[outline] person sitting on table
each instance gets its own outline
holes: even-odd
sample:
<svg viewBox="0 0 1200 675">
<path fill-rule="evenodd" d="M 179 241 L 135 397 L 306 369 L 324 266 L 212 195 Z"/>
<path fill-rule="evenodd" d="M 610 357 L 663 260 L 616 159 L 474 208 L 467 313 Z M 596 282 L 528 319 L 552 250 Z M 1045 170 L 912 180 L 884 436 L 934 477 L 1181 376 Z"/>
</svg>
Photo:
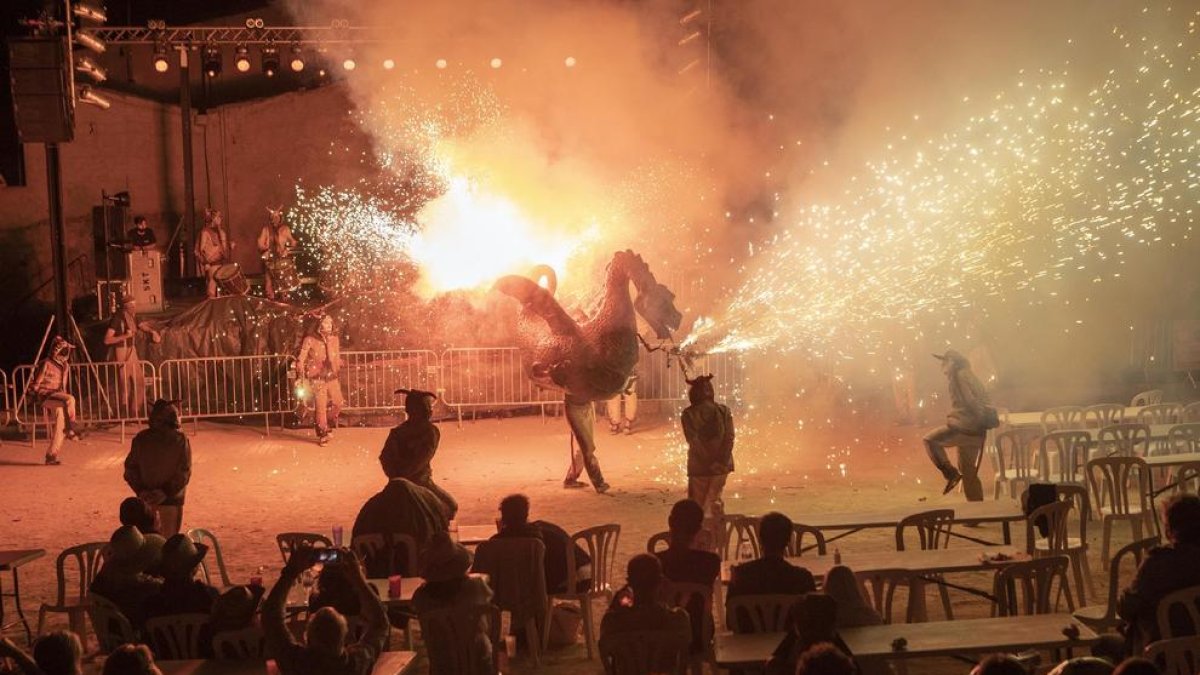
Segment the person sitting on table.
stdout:
<svg viewBox="0 0 1200 675">
<path fill-rule="evenodd" d="M 406 479 L 397 477 L 390 479 L 381 491 L 367 500 L 357 516 L 352 529 L 352 538 L 368 534 L 389 535 L 395 533 L 405 534 L 413 537 L 419 547 L 427 546 L 435 533 L 448 531 L 448 522 L 439 499 L 434 493 Z M 414 576 L 418 572 L 401 566 L 407 559 L 406 555 L 381 555 L 370 557 L 365 561 L 370 578 L 382 578 L 398 573 L 407 576 Z M 389 562 L 393 559 L 397 560 L 395 568 L 389 567 Z"/>
<path fill-rule="evenodd" d="M 1023 666 L 1021 662 L 1010 654 L 991 654 L 979 662 L 971 671 L 971 675 L 1029 675 L 1029 671 Z"/>
<path fill-rule="evenodd" d="M 655 554 L 661 563 L 665 578 L 672 582 L 700 584 L 710 588 L 719 576 L 721 564 L 720 559 L 715 553 L 692 548 L 702 528 L 705 514 L 701 506 L 693 500 L 685 499 L 674 504 L 669 517 L 669 544 L 667 550 Z M 692 618 L 693 640 L 693 651 L 701 650 L 713 637 L 704 633 L 706 626 L 711 626 L 711 622 L 704 622 L 702 602 L 694 596 L 685 609 Z"/>
<path fill-rule="evenodd" d="M 138 497 L 129 497 L 121 502 L 119 509 L 120 524 L 134 526 L 144 535 L 151 534 L 159 534 L 159 528 L 157 514 L 151 506 Z"/>
<path fill-rule="evenodd" d="M 105 658 L 102 675 L 164 675 L 155 663 L 153 654 L 145 644 L 125 644 L 120 646 Z"/>
<path fill-rule="evenodd" d="M 567 592 L 567 546 L 574 545 L 576 572 L 578 579 L 576 591 L 586 591 L 591 585 L 591 557 L 577 543 L 573 545 L 567 532 L 555 524 L 540 520 L 529 522 L 530 501 L 527 496 L 520 494 L 506 496 L 500 503 L 500 517 L 497 523 L 498 533 L 492 536 L 492 540 L 522 537 L 539 539 L 545 544 L 545 576 L 547 593 L 553 595 Z"/>
<path fill-rule="evenodd" d="M 775 511 L 762 516 L 759 527 L 760 558 L 732 567 L 727 598 L 733 598 L 741 595 L 790 594 L 798 595 L 816 590 L 815 580 L 810 572 L 803 567 L 792 565 L 784 558 L 793 534 L 793 522 L 786 516 Z"/>
<path fill-rule="evenodd" d="M 1119 663 L 1113 671 L 1113 675 L 1161 675 L 1161 671 L 1154 662 L 1142 657 L 1131 657 Z"/>
<path fill-rule="evenodd" d="M 448 533 L 438 533 L 425 553 L 421 575 L 425 582 L 414 591 L 412 602 L 418 617 L 438 610 L 455 609 L 465 614 L 479 608 L 486 608 L 491 602 L 493 592 L 482 577 L 468 575 L 472 562 L 472 555 L 466 548 L 452 541 Z M 466 650 L 478 660 L 478 672 L 492 672 L 493 647 L 489 637 L 489 626 L 486 617 L 481 616 L 471 635 L 461 637 L 471 641 L 472 645 L 456 645 L 457 649 Z"/>
<path fill-rule="evenodd" d="M 767 665 L 767 675 L 792 675 L 796 670 L 801 655 L 811 647 L 819 643 L 830 643 L 846 655 L 853 656 L 850 650 L 836 633 L 837 604 L 833 599 L 822 593 L 808 593 L 799 597 L 789 610 L 786 623 L 788 631 L 784 638 L 774 651 Z"/>
<path fill-rule="evenodd" d="M 178 534 L 167 539 L 162 550 L 162 560 L 158 569 L 164 579 L 158 593 L 148 598 L 145 603 L 147 619 L 182 614 L 210 614 L 215 601 L 219 596 L 219 590 L 196 578 L 197 569 L 207 552 L 207 545 L 193 543 L 186 535 Z M 203 629 L 200 641 L 202 657 L 211 657 L 211 634 Z"/>
<path fill-rule="evenodd" d="M 340 569 L 357 593 L 366 627 L 362 637 L 355 643 L 346 646 L 347 620 L 333 607 L 324 607 L 311 616 L 305 629 L 304 642 L 297 641 L 288 629 L 285 620 L 285 606 L 289 592 L 301 574 L 315 565 L 316 557 L 314 549 L 303 547 L 295 550 L 287 562 L 279 580 L 271 590 L 263 605 L 262 620 L 268 652 L 273 655 L 282 675 L 369 675 L 383 648 L 390 629 L 384 607 L 371 589 L 357 556 L 350 549 L 337 549 L 339 560 L 325 565 Z"/>
<path fill-rule="evenodd" d="M 644 553 L 632 557 L 627 566 L 627 585 L 616 593 L 612 603 L 601 622 L 599 642 L 601 654 L 606 652 L 606 644 L 621 635 L 648 631 L 670 631 L 676 634 L 680 640 L 690 639 L 691 629 L 688 614 L 680 608 L 669 608 L 661 600 L 659 592 L 663 579 L 662 565 L 658 557 Z M 673 672 L 674 663 L 658 663 L 651 672 Z"/>
<path fill-rule="evenodd" d="M 156 548 L 133 526 L 122 526 L 115 531 L 111 537 L 102 567 L 93 579 L 89 592 L 107 599 L 117 606 L 135 629 L 141 629 L 146 618 L 146 602 L 161 590 L 162 580 L 146 574 L 155 562 Z"/>
<path fill-rule="evenodd" d="M 857 675 L 858 671 L 854 661 L 832 644 L 826 642 L 813 645 L 800 656 L 794 675 Z"/>
<path fill-rule="evenodd" d="M 823 582 L 823 591 L 837 602 L 837 628 L 843 628 L 874 625 L 881 625 L 883 621 L 879 614 L 866 600 L 854 572 L 844 565 L 836 565 L 827 572 Z"/>
<path fill-rule="evenodd" d="M 1126 622 L 1124 633 L 1133 653 L 1139 653 L 1142 647 L 1161 638 L 1157 623 L 1157 608 L 1163 597 L 1174 591 L 1200 584 L 1200 495 L 1184 494 L 1169 499 L 1163 506 L 1164 534 L 1170 543 L 1150 550 L 1141 563 L 1130 586 L 1123 591 L 1118 602 L 1118 616 Z M 1172 617 L 1172 626 L 1180 636 L 1196 629 L 1185 624 L 1178 624 L 1178 617 Z"/>
<path fill-rule="evenodd" d="M 7 638 L 0 637 L 0 659 L 8 658 L 13 661 L 18 668 L 17 672 L 27 675 L 81 675 L 83 650 L 78 635 L 69 631 L 54 631 L 37 639 L 33 646 L 32 658 Z"/>
</svg>

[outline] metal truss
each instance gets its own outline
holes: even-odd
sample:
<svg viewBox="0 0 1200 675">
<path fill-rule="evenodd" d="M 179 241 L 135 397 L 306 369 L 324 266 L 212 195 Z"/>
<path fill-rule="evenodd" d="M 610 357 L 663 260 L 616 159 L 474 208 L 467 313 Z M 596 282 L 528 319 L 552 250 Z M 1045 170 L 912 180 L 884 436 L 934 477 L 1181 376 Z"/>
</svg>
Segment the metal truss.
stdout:
<svg viewBox="0 0 1200 675">
<path fill-rule="evenodd" d="M 348 44 L 377 42 L 383 39 L 383 31 L 377 28 L 355 27 L 343 25 L 324 27 L 133 27 L 91 27 L 88 31 L 107 44 L 155 44 L 204 46 L 209 45 L 301 44 Z"/>
</svg>

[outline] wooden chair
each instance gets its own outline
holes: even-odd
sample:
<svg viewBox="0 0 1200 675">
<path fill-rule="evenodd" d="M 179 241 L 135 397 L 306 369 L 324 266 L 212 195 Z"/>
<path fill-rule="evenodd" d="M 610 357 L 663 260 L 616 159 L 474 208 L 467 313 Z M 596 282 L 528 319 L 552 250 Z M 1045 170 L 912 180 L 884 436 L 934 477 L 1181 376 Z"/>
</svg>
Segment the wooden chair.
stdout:
<svg viewBox="0 0 1200 675">
<path fill-rule="evenodd" d="M 552 599 L 548 596 L 545 584 L 545 547 L 541 539 L 515 537 L 481 542 L 476 549 L 473 571 L 489 575 L 489 584 L 494 591 L 493 604 L 512 614 L 512 625 L 524 628 L 528 647 L 535 663 L 539 665 L 543 646 L 543 635 L 548 635 L 549 615 Z M 573 566 L 569 565 L 569 578 L 573 584 L 575 578 Z M 569 543 L 568 552 L 573 548 Z"/>
<path fill-rule="evenodd" d="M 1099 507 L 1098 511 L 1102 521 L 1103 533 L 1101 557 L 1103 563 L 1108 564 L 1113 522 L 1129 521 L 1134 541 L 1143 538 L 1143 523 L 1149 527 L 1150 532 L 1157 533 L 1157 523 L 1150 496 L 1151 484 L 1149 470 L 1144 460 L 1138 457 L 1114 456 L 1093 459 L 1088 462 L 1087 469 L 1091 494 L 1108 503 Z"/>
<path fill-rule="evenodd" d="M 1117 605 L 1121 587 L 1120 578 L 1123 567 L 1128 567 L 1127 571 L 1131 576 L 1136 570 L 1149 550 L 1159 545 L 1159 538 L 1155 536 L 1130 543 L 1119 550 L 1108 565 L 1109 573 L 1108 596 L 1106 605 L 1092 605 L 1079 608 L 1074 614 L 1074 618 L 1099 633 L 1115 630 L 1120 623 L 1117 613 Z M 1128 561 L 1132 561 L 1132 565 L 1123 565 Z"/>
<path fill-rule="evenodd" d="M 995 443 L 996 451 L 995 458 L 994 499 L 999 499 L 1003 485 L 1007 485 L 1010 498 L 1014 498 L 1020 493 L 1019 486 L 1026 488 L 1038 478 L 1036 471 L 1031 458 L 1030 444 L 1037 431 L 1019 428 L 1005 431 L 996 435 Z"/>
<path fill-rule="evenodd" d="M 917 533 L 920 550 L 931 550 L 948 548 L 954 516 L 953 509 L 937 509 L 911 515 L 906 517 L 899 522 L 895 531 L 896 551 L 906 551 L 905 539 L 906 532 L 911 529 Z M 937 585 L 947 620 L 953 620 L 953 614 L 947 587 L 944 583 L 936 583 L 944 579 L 942 574 L 932 574 L 928 576 Z"/>
<path fill-rule="evenodd" d="M 42 635 L 47 613 L 67 613 L 70 629 L 78 635 L 85 644 L 87 639 L 86 615 L 89 602 L 88 597 L 90 585 L 103 563 L 104 553 L 108 545 L 107 541 L 87 543 L 64 549 L 57 558 L 55 564 L 57 584 L 56 600 L 54 604 L 43 604 L 39 607 L 37 634 Z M 69 582 L 68 562 L 72 563 L 72 571 L 77 579 L 79 585 L 71 584 L 74 590 L 69 596 L 67 590 Z"/>
<path fill-rule="evenodd" d="M 644 673 L 660 673 L 674 675 L 685 675 L 689 658 L 690 635 L 666 630 L 641 630 L 602 636 L 598 647 L 606 675 L 640 675 Z"/>
<path fill-rule="evenodd" d="M 483 642 L 479 639 L 481 630 L 491 644 L 493 656 L 506 648 L 500 635 L 501 611 L 499 607 L 490 605 L 485 607 L 475 607 L 468 611 L 453 607 L 426 612 L 418 616 L 429 662 L 431 673 L 443 673 L 457 675 L 497 675 L 496 658 L 488 660 Z"/>
<path fill-rule="evenodd" d="M 149 644 L 157 660 L 186 660 L 203 658 L 201 650 L 200 637 L 210 618 L 208 614 L 177 614 L 153 618 L 146 621 L 146 631 Z"/>
<path fill-rule="evenodd" d="M 1200 636 L 1190 636 L 1156 641 L 1145 648 L 1144 657 L 1158 665 L 1161 675 L 1193 675 L 1200 672 Z"/>
<path fill-rule="evenodd" d="M 1041 425 L 1044 433 L 1050 433 L 1056 431 L 1073 430 L 1082 429 L 1084 425 L 1084 408 L 1079 406 L 1060 406 L 1046 409 L 1041 416 Z"/>
<path fill-rule="evenodd" d="M 820 529 L 802 524 L 793 524 L 793 534 L 789 542 L 786 555 L 790 557 L 798 557 L 802 556 L 805 549 L 804 540 L 805 536 L 811 536 L 815 542 L 807 548 L 816 547 L 817 555 L 826 555 L 827 549 L 826 541 L 822 531 Z"/>
<path fill-rule="evenodd" d="M 1083 417 L 1085 428 L 1093 428 L 1097 429 L 1121 423 L 1124 415 L 1125 406 L 1114 403 L 1105 403 L 1085 407 Z"/>
<path fill-rule="evenodd" d="M 1196 401 L 1186 405 L 1182 408 L 1179 421 L 1182 423 L 1195 423 L 1200 422 L 1200 401 Z"/>
<path fill-rule="evenodd" d="M 1161 637 L 1165 639 L 1200 635 L 1200 585 L 1177 590 L 1166 595 L 1159 601 L 1156 613 L 1157 626 Z M 1173 628 L 1184 624 L 1188 626 L 1181 631 Z"/>
<path fill-rule="evenodd" d="M 265 635 L 260 627 L 252 625 L 240 630 L 219 632 L 212 637 L 212 645 L 215 658 L 222 660 L 262 660 L 266 658 Z"/>
<path fill-rule="evenodd" d="M 101 653 L 110 653 L 122 644 L 141 642 L 138 634 L 116 604 L 101 596 L 93 593 L 88 596 L 88 602 L 86 610 L 96 634 Z"/>
<path fill-rule="evenodd" d="M 655 554 L 669 547 L 670 536 L 670 532 L 660 532 L 651 536 L 647 541 L 647 552 L 651 554 Z"/>
<path fill-rule="evenodd" d="M 1089 458 L 1091 438 L 1087 432 L 1079 430 L 1052 431 L 1041 437 L 1039 445 L 1039 474 L 1059 484 L 1070 484 L 1085 485 L 1084 469 Z M 1057 472 L 1053 469 L 1057 458 Z"/>
<path fill-rule="evenodd" d="M 736 633 L 763 633 L 785 631 L 789 610 L 800 596 L 792 594 L 755 594 L 730 597 L 726 602 L 726 627 Z"/>
<path fill-rule="evenodd" d="M 295 532 L 287 532 L 276 535 L 276 541 L 285 565 L 295 548 L 304 546 L 315 547 L 332 547 L 332 541 L 323 535 L 315 533 Z"/>
<path fill-rule="evenodd" d="M 610 604 L 614 594 L 612 583 L 615 555 L 621 527 L 617 524 L 606 524 L 585 529 L 571 535 L 567 548 L 567 593 L 551 595 L 548 605 L 547 621 L 551 620 L 555 607 L 555 601 L 578 603 L 582 614 L 584 631 L 589 661 L 593 657 L 594 646 L 599 632 L 594 621 L 592 603 L 593 598 L 603 598 Z M 580 580 L 577 575 L 575 546 L 578 542 L 591 558 L 592 575 L 589 588 L 583 592 L 576 592 Z M 549 636 L 548 631 L 545 637 L 547 648 Z"/>
<path fill-rule="evenodd" d="M 993 595 L 996 599 L 994 614 L 1001 617 L 1052 613 L 1057 611 L 1057 599 L 1060 595 L 1066 599 L 1068 611 L 1074 612 L 1074 604 L 1067 579 L 1067 569 L 1070 563 L 1066 556 L 1054 556 L 1010 564 L 998 569 L 994 578 Z M 1055 580 L 1059 583 L 1055 589 Z"/>
<path fill-rule="evenodd" d="M 1177 403 L 1168 403 L 1164 404 L 1160 403 L 1146 406 L 1139 411 L 1137 415 L 1137 421 L 1144 424 L 1152 425 L 1175 424 L 1179 422 L 1182 412 L 1182 406 Z"/>
<path fill-rule="evenodd" d="M 1131 400 L 1130 406 L 1135 407 L 1161 404 L 1164 394 L 1162 390 L 1155 389 L 1141 392 L 1135 395 Z"/>
<path fill-rule="evenodd" d="M 200 566 L 201 578 L 207 584 L 223 589 L 227 588 L 233 585 L 229 577 L 220 544 L 215 535 L 209 530 L 201 528 L 192 528 L 186 532 L 188 538 L 195 543 L 207 545 L 213 556 L 205 556 L 205 560 L 201 561 Z M 215 560 L 219 577 L 213 580 L 208 567 L 208 560 Z"/>
<path fill-rule="evenodd" d="M 699 654 L 693 654 L 688 650 L 688 662 L 693 675 L 701 675 L 703 671 L 702 663 L 710 663 L 712 671 L 716 673 L 715 656 L 711 639 L 715 632 L 713 608 L 713 586 L 695 583 L 675 582 L 664 580 L 660 587 L 659 597 L 667 606 L 682 609 L 691 617 L 694 611 L 701 618 L 701 633 L 707 640 Z M 601 653 L 603 660 L 603 649 Z"/>
<path fill-rule="evenodd" d="M 1148 453 L 1150 441 L 1150 429 L 1148 425 L 1140 423 L 1123 423 L 1102 428 L 1098 433 L 1097 452 L 1092 456 L 1101 457 L 1107 456 L 1144 457 Z"/>
</svg>

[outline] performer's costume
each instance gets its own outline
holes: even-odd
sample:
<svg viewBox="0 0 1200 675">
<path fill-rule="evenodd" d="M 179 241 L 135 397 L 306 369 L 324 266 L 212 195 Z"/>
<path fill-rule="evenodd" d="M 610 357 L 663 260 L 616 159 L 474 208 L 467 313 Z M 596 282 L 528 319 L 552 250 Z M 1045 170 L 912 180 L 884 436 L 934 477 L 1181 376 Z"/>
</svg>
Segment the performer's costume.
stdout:
<svg viewBox="0 0 1200 675">
<path fill-rule="evenodd" d="M 315 401 L 316 431 L 318 440 L 322 445 L 326 443 L 331 432 L 330 425 L 336 427 L 343 403 L 343 397 L 338 377 L 340 369 L 340 340 L 331 330 L 324 332 L 319 330 L 316 334 L 309 334 L 303 339 L 297 359 L 296 369 L 300 376 L 308 380 L 313 390 Z M 332 406 L 332 412 L 327 412 L 327 406 Z"/>
<path fill-rule="evenodd" d="M 206 212 L 206 221 L 205 226 L 201 231 L 196 246 L 196 253 L 198 261 L 206 277 L 206 291 L 209 298 L 217 298 L 218 292 L 216 280 L 214 275 L 219 267 L 230 262 L 231 251 L 228 236 L 221 226 L 222 219 L 220 212 L 211 212 Z"/>
<path fill-rule="evenodd" d="M 76 422 L 76 400 L 67 390 L 70 374 L 69 364 L 70 352 L 74 349 L 74 345 L 60 337 L 56 336 L 50 348 L 50 354 L 39 363 L 31 379 L 30 391 L 34 395 L 39 406 L 53 416 L 53 426 L 49 448 L 45 456 L 45 463 L 49 465 L 57 465 L 61 463 L 58 457 L 65 437 L 78 438 L 79 434 Z"/>
<path fill-rule="evenodd" d="M 293 237 L 289 226 L 282 222 L 282 208 L 278 209 L 268 209 L 270 216 L 268 223 L 264 225 L 257 239 L 257 247 L 264 261 L 266 298 L 275 299 L 277 294 L 286 300 L 286 294 L 293 289 L 294 282 L 297 278 L 294 272 L 294 262 L 292 258 L 292 252 L 297 243 Z"/>
<path fill-rule="evenodd" d="M 624 389 L 606 402 L 606 411 L 611 433 L 616 434 L 622 431 L 627 434 L 631 434 L 633 425 L 636 421 L 638 406 L 638 397 L 636 387 L 638 375 L 631 375 Z"/>
<path fill-rule="evenodd" d="M 105 337 L 105 344 L 108 345 L 107 361 L 120 363 L 120 392 L 119 399 L 125 407 L 123 414 L 129 417 L 136 418 L 140 417 L 145 405 L 146 382 L 136 347 L 136 334 L 139 329 L 134 312 L 134 302 L 132 296 L 127 295 L 122 298 L 119 311 L 111 317 Z"/>
<path fill-rule="evenodd" d="M 681 413 L 681 424 L 688 447 L 688 498 L 698 503 L 704 510 L 707 520 L 718 523 L 724 513 L 722 494 L 728 476 L 734 469 L 733 451 L 734 441 L 734 427 L 731 413 L 725 405 L 717 403 L 711 382 L 712 375 L 688 380 L 690 405 Z"/>
<path fill-rule="evenodd" d="M 396 392 L 406 394 L 405 407 L 408 419 L 391 430 L 379 458 L 385 474 L 390 478 L 404 478 L 431 491 L 442 502 L 448 520 L 453 520 L 458 510 L 458 504 L 451 495 L 437 485 L 432 479 L 431 462 L 437 451 L 440 440 L 440 429 L 431 421 L 432 405 L 437 396 L 433 393 L 416 390 L 403 389 Z"/>
<path fill-rule="evenodd" d="M 967 359 L 955 350 L 947 350 L 944 355 L 934 355 L 943 362 L 948 380 L 952 409 L 947 416 L 947 424 L 929 433 L 924 440 L 929 457 L 948 482 L 943 493 L 949 493 L 961 479 L 968 501 L 983 501 L 983 487 L 978 475 L 978 461 L 985 442 L 987 430 L 998 425 L 997 413 L 990 405 L 990 400 L 983 385 L 974 374 Z M 958 451 L 958 468 L 953 467 L 948 458 L 945 447 L 956 447 Z"/>
</svg>

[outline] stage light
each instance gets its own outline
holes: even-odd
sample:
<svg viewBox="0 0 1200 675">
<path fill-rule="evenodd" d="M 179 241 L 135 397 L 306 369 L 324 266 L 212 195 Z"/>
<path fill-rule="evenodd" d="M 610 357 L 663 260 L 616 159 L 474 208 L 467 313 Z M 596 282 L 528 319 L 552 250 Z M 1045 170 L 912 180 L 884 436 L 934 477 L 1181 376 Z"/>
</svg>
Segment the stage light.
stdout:
<svg viewBox="0 0 1200 675">
<path fill-rule="evenodd" d="M 167 55 L 167 46 L 162 42 L 155 44 L 154 53 L 154 59 L 153 61 L 155 70 L 160 73 L 165 73 L 169 70 L 170 64 Z"/>
<path fill-rule="evenodd" d="M 294 45 L 291 50 L 291 56 L 290 67 L 293 72 L 299 72 L 303 71 L 305 64 L 301 47 L 298 45 Z"/>
<path fill-rule="evenodd" d="M 342 64 L 344 70 L 349 71 L 353 71 L 356 67 L 356 61 L 352 58 L 346 58 Z"/>
<path fill-rule="evenodd" d="M 318 71 L 318 76 L 324 78 L 327 74 L 326 69 L 322 68 L 321 67 Z"/>
<path fill-rule="evenodd" d="M 98 83 L 106 80 L 107 76 L 106 71 L 95 63 L 87 56 L 82 56 L 76 62 L 76 70 L 90 77 Z"/>
<path fill-rule="evenodd" d="M 439 59 L 434 63 L 438 69 L 443 69 L 447 68 L 448 63 L 447 63 L 446 59 Z"/>
<path fill-rule="evenodd" d="M 248 49 L 243 45 L 238 45 L 235 50 L 235 67 L 238 72 L 245 73 L 249 71 L 251 67 L 251 63 L 248 54 Z"/>
<path fill-rule="evenodd" d="M 84 47 L 98 54 L 103 54 L 106 50 L 106 44 L 88 32 L 83 30 L 77 30 L 74 34 L 75 41 Z"/>
<path fill-rule="evenodd" d="M 494 69 L 499 69 L 502 65 L 502 60 L 498 57 L 493 57 L 490 62 L 490 66 Z"/>
<path fill-rule="evenodd" d="M 107 111 L 111 106 L 111 102 L 96 93 L 91 86 L 86 85 L 80 88 L 79 95 L 79 100 L 85 103 L 96 106 Z"/>
<path fill-rule="evenodd" d="M 220 50 L 216 45 L 209 45 L 203 48 L 202 55 L 202 68 L 209 78 L 218 76 L 222 70 L 222 62 Z"/>
<path fill-rule="evenodd" d="M 103 8 L 93 7 L 95 6 L 77 2 L 72 7 L 72 13 L 79 18 L 100 23 L 107 23 L 107 17 Z"/>
<path fill-rule="evenodd" d="M 573 68 L 577 62 L 574 56 L 569 56 L 565 59 L 564 63 L 567 68 Z"/>
<path fill-rule="evenodd" d="M 390 70 L 394 69 L 395 65 L 395 61 L 389 58 L 384 60 L 382 65 L 385 70 Z"/>
<path fill-rule="evenodd" d="M 280 68 L 280 60 L 278 48 L 273 45 L 269 44 L 262 49 L 262 71 L 268 77 L 273 77 Z"/>
</svg>

